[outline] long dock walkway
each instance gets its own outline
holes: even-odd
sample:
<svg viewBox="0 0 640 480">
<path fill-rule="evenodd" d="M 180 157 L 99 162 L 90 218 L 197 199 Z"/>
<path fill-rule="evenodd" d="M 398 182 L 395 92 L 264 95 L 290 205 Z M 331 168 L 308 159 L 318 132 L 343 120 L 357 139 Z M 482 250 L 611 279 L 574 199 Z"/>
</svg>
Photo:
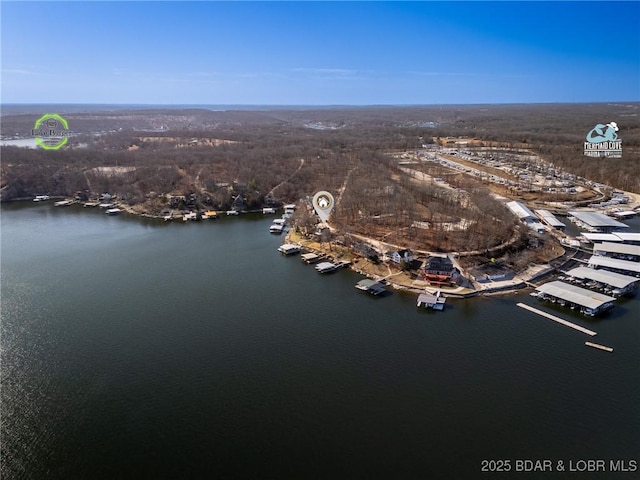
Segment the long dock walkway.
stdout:
<svg viewBox="0 0 640 480">
<path fill-rule="evenodd" d="M 517 303 L 517 307 L 518 306 L 525 309 L 549 319 L 571 328 L 573 328 L 583 333 L 587 334 L 591 336 L 595 336 L 596 332 L 590 330 L 565 320 L 543 311 L 530 306 L 523 303 Z"/>
</svg>

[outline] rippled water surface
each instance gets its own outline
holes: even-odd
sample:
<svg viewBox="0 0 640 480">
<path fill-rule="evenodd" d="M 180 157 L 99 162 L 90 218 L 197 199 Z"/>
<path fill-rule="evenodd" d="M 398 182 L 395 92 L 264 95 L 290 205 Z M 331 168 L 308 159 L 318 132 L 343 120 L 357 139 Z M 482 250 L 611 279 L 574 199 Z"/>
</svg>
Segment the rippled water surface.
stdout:
<svg viewBox="0 0 640 480">
<path fill-rule="evenodd" d="M 123 216 L 110 218 L 97 210 L 39 204 L 2 206 L 2 231 L 2 479 L 138 478 L 477 478 L 483 459 L 637 459 L 640 448 L 640 303 L 637 298 L 622 300 L 608 316 L 596 320 L 540 303 L 526 294 L 448 301 L 445 312 L 416 311 L 414 295 L 397 294 L 375 300 L 352 288 L 361 277 L 346 270 L 322 277 L 296 257 L 283 257 L 275 250 L 282 238 L 267 234 L 271 219 L 258 215 L 191 224 L 166 224 Z M 520 300 L 599 332 L 594 339 L 514 306 Z M 616 348 L 611 354 L 583 346 L 588 339 Z"/>
</svg>

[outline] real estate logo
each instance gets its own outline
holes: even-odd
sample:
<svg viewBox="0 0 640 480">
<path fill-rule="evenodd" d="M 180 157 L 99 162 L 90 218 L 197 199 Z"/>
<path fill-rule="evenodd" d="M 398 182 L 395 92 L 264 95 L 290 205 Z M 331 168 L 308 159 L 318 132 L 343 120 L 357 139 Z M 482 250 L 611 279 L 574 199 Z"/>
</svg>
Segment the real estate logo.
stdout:
<svg viewBox="0 0 640 480">
<path fill-rule="evenodd" d="M 618 137 L 617 132 L 619 129 L 616 122 L 613 121 L 607 124 L 597 124 L 587 135 L 584 144 L 584 156 L 597 157 L 622 158 L 622 141 Z"/>
<path fill-rule="evenodd" d="M 42 148 L 50 150 L 56 150 L 60 148 L 68 142 L 69 130 L 67 120 L 58 114 L 52 113 L 48 113 L 41 116 L 35 123 L 32 133 L 35 137 L 36 143 Z"/>
</svg>

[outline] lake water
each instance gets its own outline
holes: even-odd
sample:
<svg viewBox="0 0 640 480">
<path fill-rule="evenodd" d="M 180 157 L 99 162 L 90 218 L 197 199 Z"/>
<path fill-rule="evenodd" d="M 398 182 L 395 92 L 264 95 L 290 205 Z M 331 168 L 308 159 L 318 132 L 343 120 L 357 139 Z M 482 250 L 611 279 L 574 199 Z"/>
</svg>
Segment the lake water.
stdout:
<svg viewBox="0 0 640 480">
<path fill-rule="evenodd" d="M 276 250 L 283 238 L 268 234 L 270 219 L 261 215 L 223 218 L 213 222 L 169 224 L 127 216 L 110 217 L 98 210 L 40 204 L 2 205 L 2 265 L 2 479 L 213 478 L 478 478 L 484 460 L 549 460 L 565 462 L 592 459 L 639 461 L 640 443 L 640 301 L 636 298 L 620 300 L 606 317 L 589 320 L 569 310 L 540 303 L 526 294 L 448 301 L 444 312 L 417 311 L 414 294 L 395 293 L 387 298 L 371 298 L 353 287 L 362 277 L 346 269 L 324 277 L 295 257 L 282 257 Z M 514 306 L 520 300 L 596 331 L 594 339 Z M 583 346 L 586 339 L 614 347 L 614 354 Z M 608 472 L 592 474 L 588 478 L 611 478 Z M 527 478 L 548 478 L 543 473 Z"/>
<path fill-rule="evenodd" d="M 34 149 L 39 147 L 38 146 L 34 138 L 26 138 L 24 139 L 4 140 L 0 140 L 0 146 L 8 146 L 25 147 Z"/>
</svg>

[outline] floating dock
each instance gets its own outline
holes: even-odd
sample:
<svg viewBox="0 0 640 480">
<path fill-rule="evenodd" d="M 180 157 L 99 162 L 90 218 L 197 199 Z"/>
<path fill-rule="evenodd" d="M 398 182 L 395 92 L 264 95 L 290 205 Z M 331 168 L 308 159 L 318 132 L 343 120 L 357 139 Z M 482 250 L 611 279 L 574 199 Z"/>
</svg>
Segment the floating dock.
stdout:
<svg viewBox="0 0 640 480">
<path fill-rule="evenodd" d="M 583 333 L 587 334 L 591 336 L 595 336 L 596 332 L 590 330 L 565 320 L 543 311 L 530 306 L 523 303 L 517 303 L 517 307 L 518 306 L 532 312 L 554 321 L 561 324 L 577 330 Z"/>
<path fill-rule="evenodd" d="M 605 351 L 609 352 L 613 352 L 613 348 L 598 344 L 587 341 L 586 343 L 585 341 L 585 345 Z"/>
</svg>

